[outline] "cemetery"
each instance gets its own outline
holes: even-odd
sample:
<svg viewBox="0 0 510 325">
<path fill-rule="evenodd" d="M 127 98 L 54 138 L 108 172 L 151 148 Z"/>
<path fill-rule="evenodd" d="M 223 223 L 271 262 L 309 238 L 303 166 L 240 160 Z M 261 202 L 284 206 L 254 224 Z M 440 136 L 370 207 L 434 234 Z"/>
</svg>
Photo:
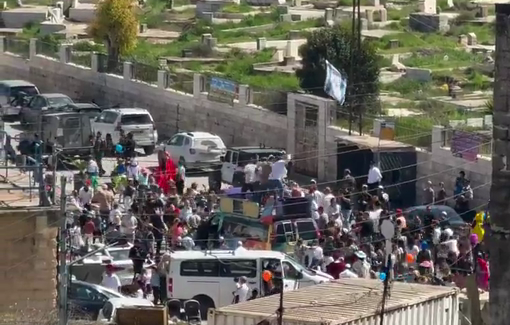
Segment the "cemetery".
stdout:
<svg viewBox="0 0 510 325">
<path fill-rule="evenodd" d="M 280 92 L 299 90 L 299 81 L 294 73 L 301 65 L 299 47 L 307 42 L 307 37 L 315 30 L 337 25 L 350 26 L 354 17 L 361 27 L 361 37 L 375 47 L 379 56 L 380 78 L 380 113 L 384 114 L 424 119 L 431 114 L 445 111 L 444 119 L 475 118 L 485 115 L 488 99 L 492 97 L 494 37 L 494 4 L 461 0 L 395 0 L 361 0 L 360 14 L 352 11 L 352 0 L 143 0 L 135 2 L 139 23 L 138 43 L 129 59 L 154 71 L 163 66 L 169 71 L 172 83 L 184 90 L 192 86 L 193 73 L 214 74 L 251 87 L 256 92 L 272 92 L 271 100 L 276 101 Z M 87 33 L 87 25 L 93 21 L 98 0 L 80 0 L 48 1 L 45 6 L 20 0 L 8 0 L 0 10 L 0 36 L 45 37 L 56 43 L 69 43 L 72 50 L 71 61 L 82 66 L 91 66 L 90 51 L 105 52 L 103 45 L 93 43 Z M 144 82 L 155 82 L 158 73 L 152 73 Z M 58 45 L 54 54 L 58 58 Z"/>
</svg>

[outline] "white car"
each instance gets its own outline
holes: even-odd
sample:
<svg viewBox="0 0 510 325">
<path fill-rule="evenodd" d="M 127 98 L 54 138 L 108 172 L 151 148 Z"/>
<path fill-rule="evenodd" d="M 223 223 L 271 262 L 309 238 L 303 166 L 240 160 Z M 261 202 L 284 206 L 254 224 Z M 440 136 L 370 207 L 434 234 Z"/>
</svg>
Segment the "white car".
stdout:
<svg viewBox="0 0 510 325">
<path fill-rule="evenodd" d="M 101 260 L 104 264 L 110 264 L 115 267 L 117 276 L 119 277 L 122 285 L 127 285 L 132 284 L 133 278 L 134 273 L 132 260 L 129 257 L 129 252 L 133 244 L 128 244 L 123 246 L 117 246 L 105 248 L 102 253 Z M 147 269 L 148 275 L 150 275 L 150 270 Z M 148 263 L 145 267 L 149 267 Z"/>
<path fill-rule="evenodd" d="M 181 162 L 187 167 L 192 167 L 197 168 L 220 163 L 220 159 L 226 152 L 226 147 L 221 138 L 217 135 L 206 132 L 182 132 L 174 135 L 171 139 L 166 141 L 161 144 L 159 149 L 168 152 L 174 161 L 176 163 Z"/>
<path fill-rule="evenodd" d="M 132 133 L 137 146 L 143 148 L 145 153 L 149 155 L 153 153 L 156 147 L 158 140 L 158 135 L 154 121 L 151 115 L 146 109 L 138 108 L 122 108 L 118 109 L 105 109 L 92 123 L 92 129 L 94 134 L 100 131 L 104 138 L 109 133 L 112 137 L 113 143 L 118 143 L 120 136 L 120 130 L 124 130 L 125 134 Z"/>
<path fill-rule="evenodd" d="M 116 317 L 116 309 L 123 307 L 153 307 L 154 305 L 152 302 L 146 299 L 138 298 L 131 298 L 125 297 L 127 298 L 112 298 L 108 300 L 100 311 L 96 322 L 102 323 L 106 323 L 110 324 L 115 321 Z"/>
</svg>

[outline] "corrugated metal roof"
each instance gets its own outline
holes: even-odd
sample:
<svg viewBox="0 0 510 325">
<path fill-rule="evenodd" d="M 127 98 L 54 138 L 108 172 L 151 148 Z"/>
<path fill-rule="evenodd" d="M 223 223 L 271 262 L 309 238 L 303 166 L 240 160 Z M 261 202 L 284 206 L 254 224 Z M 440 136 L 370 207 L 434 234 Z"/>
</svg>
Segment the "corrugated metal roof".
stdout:
<svg viewBox="0 0 510 325">
<path fill-rule="evenodd" d="M 343 324 L 354 320 L 371 316 L 380 311 L 383 288 L 383 281 L 363 279 L 343 279 L 284 293 L 284 319 L 288 321 L 316 322 L 320 321 L 327 324 Z M 414 284 L 410 284 L 398 282 L 392 282 L 390 291 L 390 295 L 387 299 L 385 310 L 388 312 L 392 310 L 421 303 L 430 300 L 452 295 L 458 292 L 457 288 Z M 279 295 L 261 298 L 243 303 L 218 308 L 218 312 L 232 314 L 250 314 L 254 316 L 267 317 L 275 314 L 279 304 Z"/>
</svg>

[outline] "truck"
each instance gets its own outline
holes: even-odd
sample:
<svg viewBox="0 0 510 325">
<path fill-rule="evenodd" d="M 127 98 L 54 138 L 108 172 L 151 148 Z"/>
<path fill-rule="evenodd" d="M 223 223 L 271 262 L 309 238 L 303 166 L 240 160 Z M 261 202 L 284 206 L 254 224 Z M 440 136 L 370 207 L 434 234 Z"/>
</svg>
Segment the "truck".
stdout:
<svg viewBox="0 0 510 325">
<path fill-rule="evenodd" d="M 340 279 L 283 293 L 283 325 L 365 325 L 380 324 L 382 296 L 384 286 L 382 281 L 367 279 Z M 384 325 L 459 325 L 459 289 L 454 287 L 436 286 L 398 282 L 393 282 L 389 290 L 384 309 Z M 209 309 L 207 321 L 209 325 L 239 325 L 272 324 L 276 323 L 281 296 L 277 294 L 215 309 Z"/>
</svg>

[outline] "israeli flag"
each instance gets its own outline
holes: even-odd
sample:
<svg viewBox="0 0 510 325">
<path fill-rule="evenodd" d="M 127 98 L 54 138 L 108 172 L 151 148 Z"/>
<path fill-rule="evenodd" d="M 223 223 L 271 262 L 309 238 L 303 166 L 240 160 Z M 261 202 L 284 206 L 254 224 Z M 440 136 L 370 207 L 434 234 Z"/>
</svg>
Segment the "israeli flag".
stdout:
<svg viewBox="0 0 510 325">
<path fill-rule="evenodd" d="M 327 72 L 324 87 L 324 91 L 329 95 L 335 99 L 341 105 L 344 103 L 345 99 L 347 84 L 347 79 L 343 77 L 341 73 L 328 61 L 326 59 L 326 70 Z"/>
</svg>

